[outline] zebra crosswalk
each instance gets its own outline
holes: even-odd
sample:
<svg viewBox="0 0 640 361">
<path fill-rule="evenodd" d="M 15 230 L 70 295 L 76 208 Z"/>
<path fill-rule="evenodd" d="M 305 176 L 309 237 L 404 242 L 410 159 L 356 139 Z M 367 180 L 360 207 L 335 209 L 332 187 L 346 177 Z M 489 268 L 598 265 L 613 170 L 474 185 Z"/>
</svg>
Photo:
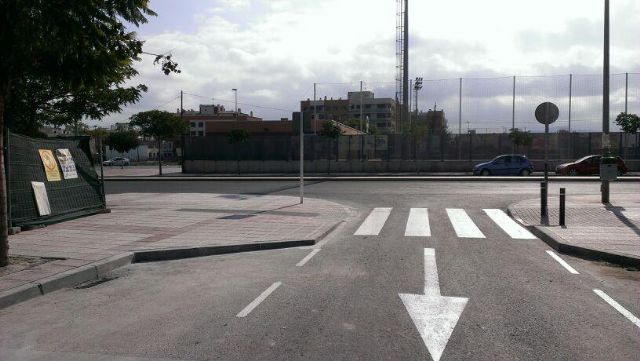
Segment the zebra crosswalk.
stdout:
<svg viewBox="0 0 640 361">
<path fill-rule="evenodd" d="M 482 239 L 487 238 L 465 210 L 457 208 L 447 208 L 446 213 L 451 226 L 459 238 Z M 512 239 L 525 240 L 536 239 L 536 237 L 527 230 L 512 219 L 503 211 L 499 209 L 483 209 L 484 214 L 504 232 Z M 429 210 L 426 208 L 410 208 L 406 224 L 404 236 L 409 237 L 431 237 L 431 229 L 429 217 Z M 380 234 L 391 214 L 394 209 L 390 207 L 382 207 L 373 209 L 353 235 L 360 236 L 376 236 Z"/>
</svg>

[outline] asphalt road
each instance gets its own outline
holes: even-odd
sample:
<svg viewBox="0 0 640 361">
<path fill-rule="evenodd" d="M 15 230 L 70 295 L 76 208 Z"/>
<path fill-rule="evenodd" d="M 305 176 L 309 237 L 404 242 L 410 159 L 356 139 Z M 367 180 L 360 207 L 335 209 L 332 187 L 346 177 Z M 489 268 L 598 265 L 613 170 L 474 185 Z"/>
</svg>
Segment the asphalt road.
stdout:
<svg viewBox="0 0 640 361">
<path fill-rule="evenodd" d="M 505 209 L 509 203 L 538 196 L 538 184 L 529 182 L 368 182 L 320 182 L 307 185 L 307 196 L 335 200 L 352 206 L 359 212 L 316 247 L 247 253 L 176 261 L 132 265 L 113 272 L 113 279 L 86 289 L 67 289 L 0 310 L 0 359 L 55 360 L 117 359 L 122 360 L 161 359 L 210 360 L 423 360 L 437 359 L 446 360 L 640 360 L 640 328 L 593 291 L 601 290 L 636 317 L 640 315 L 640 272 L 561 255 L 561 259 L 580 274 L 573 274 L 546 252 L 551 249 L 538 239 L 515 239 L 502 228 L 508 224 L 490 219 L 484 209 Z M 106 192 L 200 192 L 298 195 L 296 182 L 108 182 Z M 429 236 L 405 237 L 411 208 L 428 208 Z M 565 185 L 569 194 L 593 194 L 599 191 L 599 183 L 573 182 L 551 185 L 552 195 Z M 612 191 L 637 196 L 638 183 L 612 184 Z M 478 230 L 474 230 L 463 217 L 454 222 L 448 210 L 461 208 Z M 419 303 L 411 315 L 400 294 L 419 295 L 407 297 Z M 465 238 L 458 235 L 453 225 L 459 226 L 458 232 L 481 232 L 485 238 Z M 450 326 L 453 333 L 427 331 L 435 326 L 440 331 Z M 460 317 L 451 326 L 451 313 Z M 374 233 L 379 229 L 378 235 L 354 235 L 358 233 Z M 413 231 L 426 232 L 424 226 Z"/>
</svg>

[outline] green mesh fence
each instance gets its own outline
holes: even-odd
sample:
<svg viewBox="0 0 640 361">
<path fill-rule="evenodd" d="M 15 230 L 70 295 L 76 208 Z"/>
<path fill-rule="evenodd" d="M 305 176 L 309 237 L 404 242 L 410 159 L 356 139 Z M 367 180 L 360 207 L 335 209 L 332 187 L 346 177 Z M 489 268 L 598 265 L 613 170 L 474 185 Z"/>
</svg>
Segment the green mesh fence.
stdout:
<svg viewBox="0 0 640 361">
<path fill-rule="evenodd" d="M 28 226 L 53 223 L 99 212 L 105 208 L 105 202 L 101 182 L 93 167 L 89 147 L 89 137 L 81 137 L 58 139 L 36 139 L 10 133 L 7 138 L 8 144 L 6 158 L 7 183 L 8 187 L 10 214 L 10 225 L 16 227 Z M 56 149 L 69 149 L 75 163 L 78 178 L 65 180 L 59 167 L 62 180 L 58 181 L 48 181 L 38 149 L 50 149 L 55 156 Z M 31 181 L 44 182 L 51 210 L 51 215 L 40 216 L 38 210 Z"/>
</svg>

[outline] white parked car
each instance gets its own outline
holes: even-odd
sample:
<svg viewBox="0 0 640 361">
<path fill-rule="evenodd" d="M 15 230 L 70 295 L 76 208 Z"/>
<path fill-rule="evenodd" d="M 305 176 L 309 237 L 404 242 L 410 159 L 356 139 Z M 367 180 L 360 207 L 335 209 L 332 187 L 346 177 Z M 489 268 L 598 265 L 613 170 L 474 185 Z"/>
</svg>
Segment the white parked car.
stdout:
<svg viewBox="0 0 640 361">
<path fill-rule="evenodd" d="M 127 158 L 121 157 L 117 157 L 109 160 L 104 161 L 103 164 L 105 166 L 129 166 L 131 161 Z"/>
</svg>

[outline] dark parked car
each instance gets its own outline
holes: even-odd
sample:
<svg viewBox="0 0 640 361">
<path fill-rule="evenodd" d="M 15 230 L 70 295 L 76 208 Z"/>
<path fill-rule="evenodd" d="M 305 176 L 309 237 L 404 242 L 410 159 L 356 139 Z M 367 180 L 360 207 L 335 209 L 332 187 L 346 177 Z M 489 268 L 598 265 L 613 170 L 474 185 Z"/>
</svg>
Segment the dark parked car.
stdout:
<svg viewBox="0 0 640 361">
<path fill-rule="evenodd" d="M 523 155 L 501 155 L 492 160 L 492 161 L 475 165 L 473 169 L 473 174 L 486 176 L 491 175 L 516 175 L 529 176 L 533 171 L 533 166 L 529 160 Z"/>
<path fill-rule="evenodd" d="M 561 164 L 556 167 L 555 172 L 558 175 L 568 175 L 572 176 L 581 175 L 599 175 L 601 158 L 601 155 L 590 155 L 579 159 L 574 162 Z M 623 159 L 617 156 L 618 174 L 621 175 L 628 173 L 628 169 Z"/>
</svg>

